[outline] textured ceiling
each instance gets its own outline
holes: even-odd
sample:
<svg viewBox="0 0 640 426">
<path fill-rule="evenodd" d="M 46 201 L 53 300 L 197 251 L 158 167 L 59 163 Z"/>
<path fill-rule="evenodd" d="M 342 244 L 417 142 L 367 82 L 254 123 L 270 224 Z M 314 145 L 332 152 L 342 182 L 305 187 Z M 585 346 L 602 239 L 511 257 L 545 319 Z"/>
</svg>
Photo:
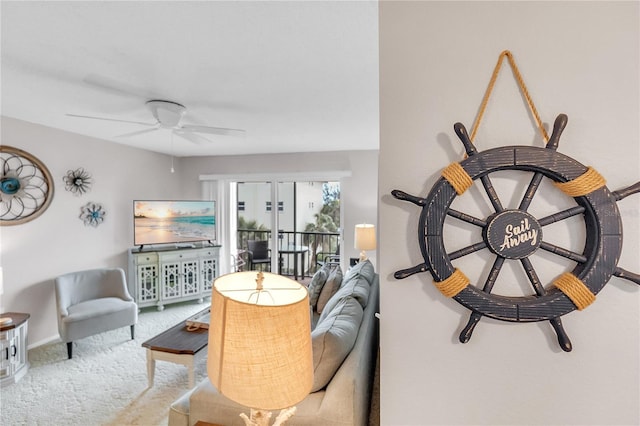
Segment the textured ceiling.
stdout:
<svg viewBox="0 0 640 426">
<path fill-rule="evenodd" d="M 375 1 L 269 2 L 221 1 L 23 2 L 1 1 L 1 109 L 2 115 L 153 151 L 184 156 L 378 149 L 378 9 Z M 155 120 L 145 103 L 152 98 L 179 102 L 188 109 L 181 124 L 193 124 L 246 130 L 245 136 L 223 136 L 199 133 L 211 141 L 197 144 L 176 135 L 172 140 L 170 130 L 162 129 L 128 137 L 118 135 L 154 128 L 140 124 L 72 117 L 68 113 L 153 124 Z"/>
</svg>

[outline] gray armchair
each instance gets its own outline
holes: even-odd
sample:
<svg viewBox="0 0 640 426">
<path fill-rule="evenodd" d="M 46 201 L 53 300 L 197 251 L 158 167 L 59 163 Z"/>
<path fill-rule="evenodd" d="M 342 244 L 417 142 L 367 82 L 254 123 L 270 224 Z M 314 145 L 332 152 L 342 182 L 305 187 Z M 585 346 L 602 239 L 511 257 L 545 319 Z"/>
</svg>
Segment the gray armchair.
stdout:
<svg viewBox="0 0 640 426">
<path fill-rule="evenodd" d="M 137 322 L 138 308 L 128 291 L 124 271 L 119 268 L 102 268 L 69 273 L 55 278 L 55 290 L 59 333 L 63 342 L 67 343 L 67 350 L 68 358 L 72 359 L 72 342 L 76 340 L 121 327 L 130 326 L 132 340 L 134 336 L 134 327 Z"/>
</svg>

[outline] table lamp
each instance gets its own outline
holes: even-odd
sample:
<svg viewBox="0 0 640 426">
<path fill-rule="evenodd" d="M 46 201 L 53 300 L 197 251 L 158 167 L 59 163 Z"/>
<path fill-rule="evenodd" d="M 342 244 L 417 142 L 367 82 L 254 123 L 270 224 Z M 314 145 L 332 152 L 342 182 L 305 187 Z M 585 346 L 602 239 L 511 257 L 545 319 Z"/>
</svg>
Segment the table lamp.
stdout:
<svg viewBox="0 0 640 426">
<path fill-rule="evenodd" d="M 307 289 L 294 280 L 276 274 L 251 271 L 223 275 L 215 280 L 212 292 L 207 368 L 208 375 L 213 385 L 226 397 L 238 403 L 251 408 L 251 415 L 240 414 L 247 426 L 268 425 L 271 417 L 271 410 L 281 410 L 273 425 L 281 425 L 295 413 L 295 406 L 309 394 L 314 380 L 308 294 Z"/>
<path fill-rule="evenodd" d="M 365 251 L 370 250 L 376 250 L 376 243 L 375 226 L 372 224 L 357 224 L 355 227 L 355 235 L 354 242 L 355 240 L 354 248 L 361 250 L 360 257 L 360 261 L 368 260 Z"/>
</svg>

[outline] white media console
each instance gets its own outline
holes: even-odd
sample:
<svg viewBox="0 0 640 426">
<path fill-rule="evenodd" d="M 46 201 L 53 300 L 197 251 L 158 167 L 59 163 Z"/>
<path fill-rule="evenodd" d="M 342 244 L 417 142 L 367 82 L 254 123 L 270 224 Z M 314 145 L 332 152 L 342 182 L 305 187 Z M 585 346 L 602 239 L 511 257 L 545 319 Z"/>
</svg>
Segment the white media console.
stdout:
<svg viewBox="0 0 640 426">
<path fill-rule="evenodd" d="M 156 306 L 159 311 L 165 309 L 163 305 L 190 300 L 197 300 L 201 304 L 206 296 L 210 298 L 214 279 L 219 275 L 219 254 L 220 246 L 212 245 L 201 247 L 189 245 L 178 248 L 174 246 L 158 248 L 131 248 L 128 253 L 129 263 L 129 291 L 140 308 L 151 306 Z"/>
</svg>

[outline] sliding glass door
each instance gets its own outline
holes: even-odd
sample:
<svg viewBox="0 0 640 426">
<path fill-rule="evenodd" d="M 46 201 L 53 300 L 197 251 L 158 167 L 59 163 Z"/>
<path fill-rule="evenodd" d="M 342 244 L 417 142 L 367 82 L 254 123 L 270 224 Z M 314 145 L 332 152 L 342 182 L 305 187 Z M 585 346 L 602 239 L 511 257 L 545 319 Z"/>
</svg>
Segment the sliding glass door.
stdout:
<svg viewBox="0 0 640 426">
<path fill-rule="evenodd" d="M 339 182 L 307 181 L 292 181 L 271 182 L 236 182 L 237 222 L 237 233 L 236 240 L 238 251 L 248 251 L 250 241 L 262 240 L 268 242 L 271 260 L 270 267 L 272 271 L 297 279 L 312 276 L 322 258 L 330 254 L 339 254 L 340 228 L 340 197 Z M 247 268 L 258 269 L 269 269 L 262 264 L 252 263 L 247 255 Z"/>
</svg>

